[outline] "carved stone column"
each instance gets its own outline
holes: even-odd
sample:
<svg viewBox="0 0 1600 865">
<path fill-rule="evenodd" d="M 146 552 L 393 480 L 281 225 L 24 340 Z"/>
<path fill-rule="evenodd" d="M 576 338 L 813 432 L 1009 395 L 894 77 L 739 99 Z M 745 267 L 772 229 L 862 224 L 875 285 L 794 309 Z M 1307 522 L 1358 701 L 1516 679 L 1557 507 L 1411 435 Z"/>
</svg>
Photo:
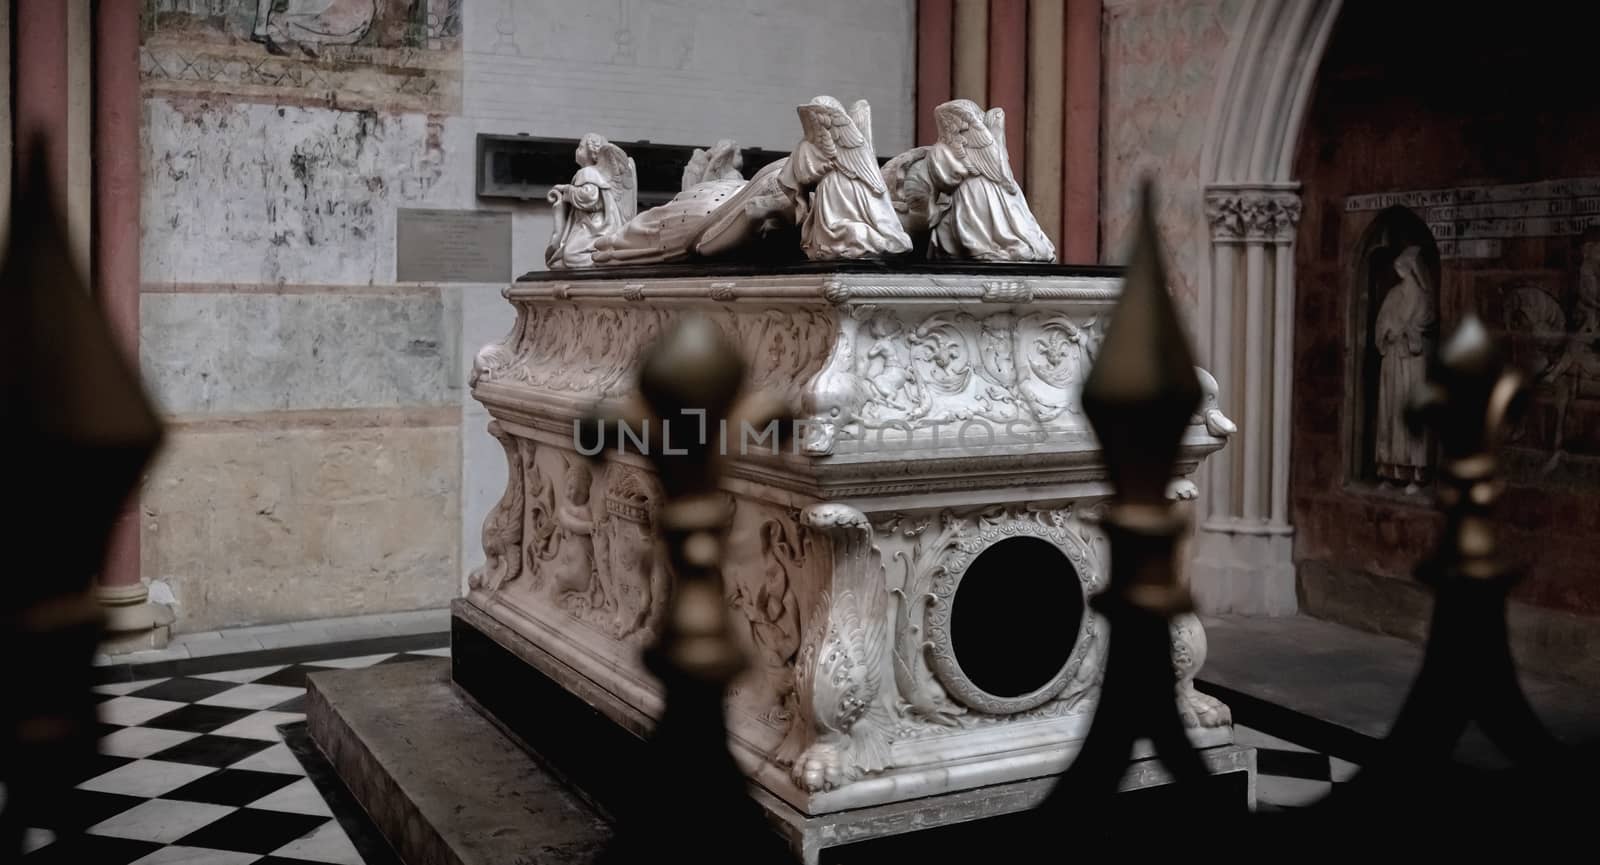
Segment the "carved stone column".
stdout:
<svg viewBox="0 0 1600 865">
<path fill-rule="evenodd" d="M 1217 185 L 1206 189 L 1205 208 L 1211 231 L 1212 280 L 1210 293 L 1202 298 L 1198 327 L 1208 356 L 1204 362 L 1218 380 L 1223 412 L 1239 425 L 1235 446 L 1216 454 L 1207 466 L 1192 581 L 1196 601 L 1206 611 L 1283 614 L 1295 612 L 1296 600 L 1288 494 L 1291 386 L 1293 373 L 1294 243 L 1301 207 L 1297 184 Z"/>
</svg>

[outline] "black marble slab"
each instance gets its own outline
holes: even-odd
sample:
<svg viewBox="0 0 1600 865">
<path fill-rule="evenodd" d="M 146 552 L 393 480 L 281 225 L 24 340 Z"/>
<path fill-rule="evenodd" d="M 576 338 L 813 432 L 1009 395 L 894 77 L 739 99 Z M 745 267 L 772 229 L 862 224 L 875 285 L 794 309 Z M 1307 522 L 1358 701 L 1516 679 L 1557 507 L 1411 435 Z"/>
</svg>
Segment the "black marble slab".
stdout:
<svg viewBox="0 0 1600 865">
<path fill-rule="evenodd" d="M 1018 263 L 995 263 L 971 261 L 944 261 L 913 257 L 835 261 L 816 261 L 767 257 L 744 259 L 608 266 L 528 272 L 516 281 L 529 283 L 705 277 L 770 276 L 827 274 L 942 275 L 961 274 L 982 278 L 1075 276 L 1120 278 L 1125 270 L 1120 266 L 1092 264 Z"/>
<path fill-rule="evenodd" d="M 486 720 L 450 686 L 449 663 L 441 659 L 312 674 L 308 679 L 307 725 L 311 738 L 402 861 L 416 865 L 516 865 L 523 863 L 575 864 L 593 862 L 611 833 L 605 821 L 576 794 Z"/>
</svg>

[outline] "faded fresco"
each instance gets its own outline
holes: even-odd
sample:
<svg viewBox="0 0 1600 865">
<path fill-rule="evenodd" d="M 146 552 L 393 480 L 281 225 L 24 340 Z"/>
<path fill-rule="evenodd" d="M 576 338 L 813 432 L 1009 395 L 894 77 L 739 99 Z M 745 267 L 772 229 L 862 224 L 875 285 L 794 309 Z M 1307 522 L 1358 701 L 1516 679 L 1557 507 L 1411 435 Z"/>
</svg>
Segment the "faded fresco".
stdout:
<svg viewBox="0 0 1600 865">
<path fill-rule="evenodd" d="M 1157 219 L 1169 250 L 1171 290 L 1183 306 L 1192 309 L 1198 295 L 1199 252 L 1208 240 L 1199 173 L 1206 126 L 1215 96 L 1217 72 L 1229 39 L 1239 25 L 1241 0 L 1201 0 L 1176 4 L 1168 0 L 1114 0 L 1105 6 L 1103 139 L 1102 260 L 1117 263 L 1126 255 L 1138 179 L 1146 174 L 1157 180 Z"/>
<path fill-rule="evenodd" d="M 383 110 L 453 113 L 460 105 L 461 0 L 144 0 L 143 20 L 142 75 L 147 95 L 223 95 L 265 101 Z"/>
</svg>

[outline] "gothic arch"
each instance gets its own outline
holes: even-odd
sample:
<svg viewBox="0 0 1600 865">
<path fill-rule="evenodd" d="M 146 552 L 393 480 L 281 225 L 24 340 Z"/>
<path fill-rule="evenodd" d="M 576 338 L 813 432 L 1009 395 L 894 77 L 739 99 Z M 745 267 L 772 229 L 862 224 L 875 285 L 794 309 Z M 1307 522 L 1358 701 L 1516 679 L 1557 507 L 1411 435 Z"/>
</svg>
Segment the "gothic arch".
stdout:
<svg viewBox="0 0 1600 865">
<path fill-rule="evenodd" d="M 1195 595 L 1205 610 L 1287 615 L 1297 609 L 1288 496 L 1294 293 L 1294 245 L 1301 203 L 1292 168 L 1307 105 L 1343 0 L 1246 0 L 1235 34 L 1225 51 L 1201 157 L 1200 176 L 1210 231 L 1203 236 L 1197 328 L 1205 361 L 1218 379 L 1227 412 L 1240 424 L 1234 443 L 1209 459 L 1193 580 Z"/>
</svg>

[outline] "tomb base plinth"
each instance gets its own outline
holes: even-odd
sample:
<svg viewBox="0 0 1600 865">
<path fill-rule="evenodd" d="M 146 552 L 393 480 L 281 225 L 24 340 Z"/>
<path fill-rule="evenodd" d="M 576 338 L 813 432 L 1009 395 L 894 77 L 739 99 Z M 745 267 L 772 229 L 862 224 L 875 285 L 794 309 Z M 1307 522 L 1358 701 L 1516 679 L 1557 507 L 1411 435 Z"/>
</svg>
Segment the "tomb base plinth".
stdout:
<svg viewBox="0 0 1600 865">
<path fill-rule="evenodd" d="M 485 633 L 516 635 L 495 641 L 629 730 L 645 730 L 662 709 L 660 686 L 641 664 L 641 651 L 655 640 L 673 579 L 655 541 L 661 494 L 651 460 L 689 440 L 722 449 L 729 532 L 722 570 L 733 625 L 751 663 L 728 693 L 730 748 L 758 787 L 807 818 L 1053 775 L 1089 728 L 1103 668 L 1107 628 L 1086 601 L 1106 584 L 1109 550 L 1097 523 L 1110 491 L 1099 444 L 1081 412 L 1080 393 L 1122 285 L 1116 271 L 1052 266 L 813 264 L 779 271 L 681 266 L 533 273 L 506 290 L 517 319 L 506 337 L 477 354 L 471 384 L 507 457 L 507 487 L 483 526 L 486 565 L 472 575 L 457 617 Z M 720 327 L 747 361 L 747 388 L 781 397 L 801 421 L 797 434 L 780 439 L 778 427 L 729 429 L 693 415 L 617 425 L 596 437 L 592 417 L 626 417 L 640 352 L 674 321 L 686 315 L 704 316 Z M 1199 620 L 1189 615 L 1173 623 L 1173 652 L 1180 674 L 1179 707 L 1199 748 L 1231 743 L 1228 710 L 1191 686 L 1206 650 Z M 1174 497 L 1193 498 L 1192 474 L 1230 431 L 1212 387 L 1184 434 L 1171 478 Z M 505 723 L 485 681 L 467 654 L 456 662 L 456 680 Z"/>
<path fill-rule="evenodd" d="M 309 679 L 308 728 L 312 739 L 403 861 L 461 865 L 502 865 L 507 862 L 590 862 L 610 836 L 607 805 L 623 794 L 644 748 L 649 719 L 616 705 L 601 688 L 460 601 L 453 622 L 453 658 L 318 674 Z M 1007 820 L 1022 818 L 1046 796 L 1057 779 L 1046 775 L 879 805 L 808 816 L 755 784 L 751 791 L 777 833 L 787 839 L 803 862 L 901 861 L 922 851 L 991 844 Z M 1231 745 L 1201 749 L 1217 797 L 1233 802 L 1240 812 L 1254 806 L 1254 750 Z M 1155 794 L 1171 780 L 1154 760 L 1141 757 L 1131 764 L 1122 788 L 1137 796 Z"/>
</svg>

